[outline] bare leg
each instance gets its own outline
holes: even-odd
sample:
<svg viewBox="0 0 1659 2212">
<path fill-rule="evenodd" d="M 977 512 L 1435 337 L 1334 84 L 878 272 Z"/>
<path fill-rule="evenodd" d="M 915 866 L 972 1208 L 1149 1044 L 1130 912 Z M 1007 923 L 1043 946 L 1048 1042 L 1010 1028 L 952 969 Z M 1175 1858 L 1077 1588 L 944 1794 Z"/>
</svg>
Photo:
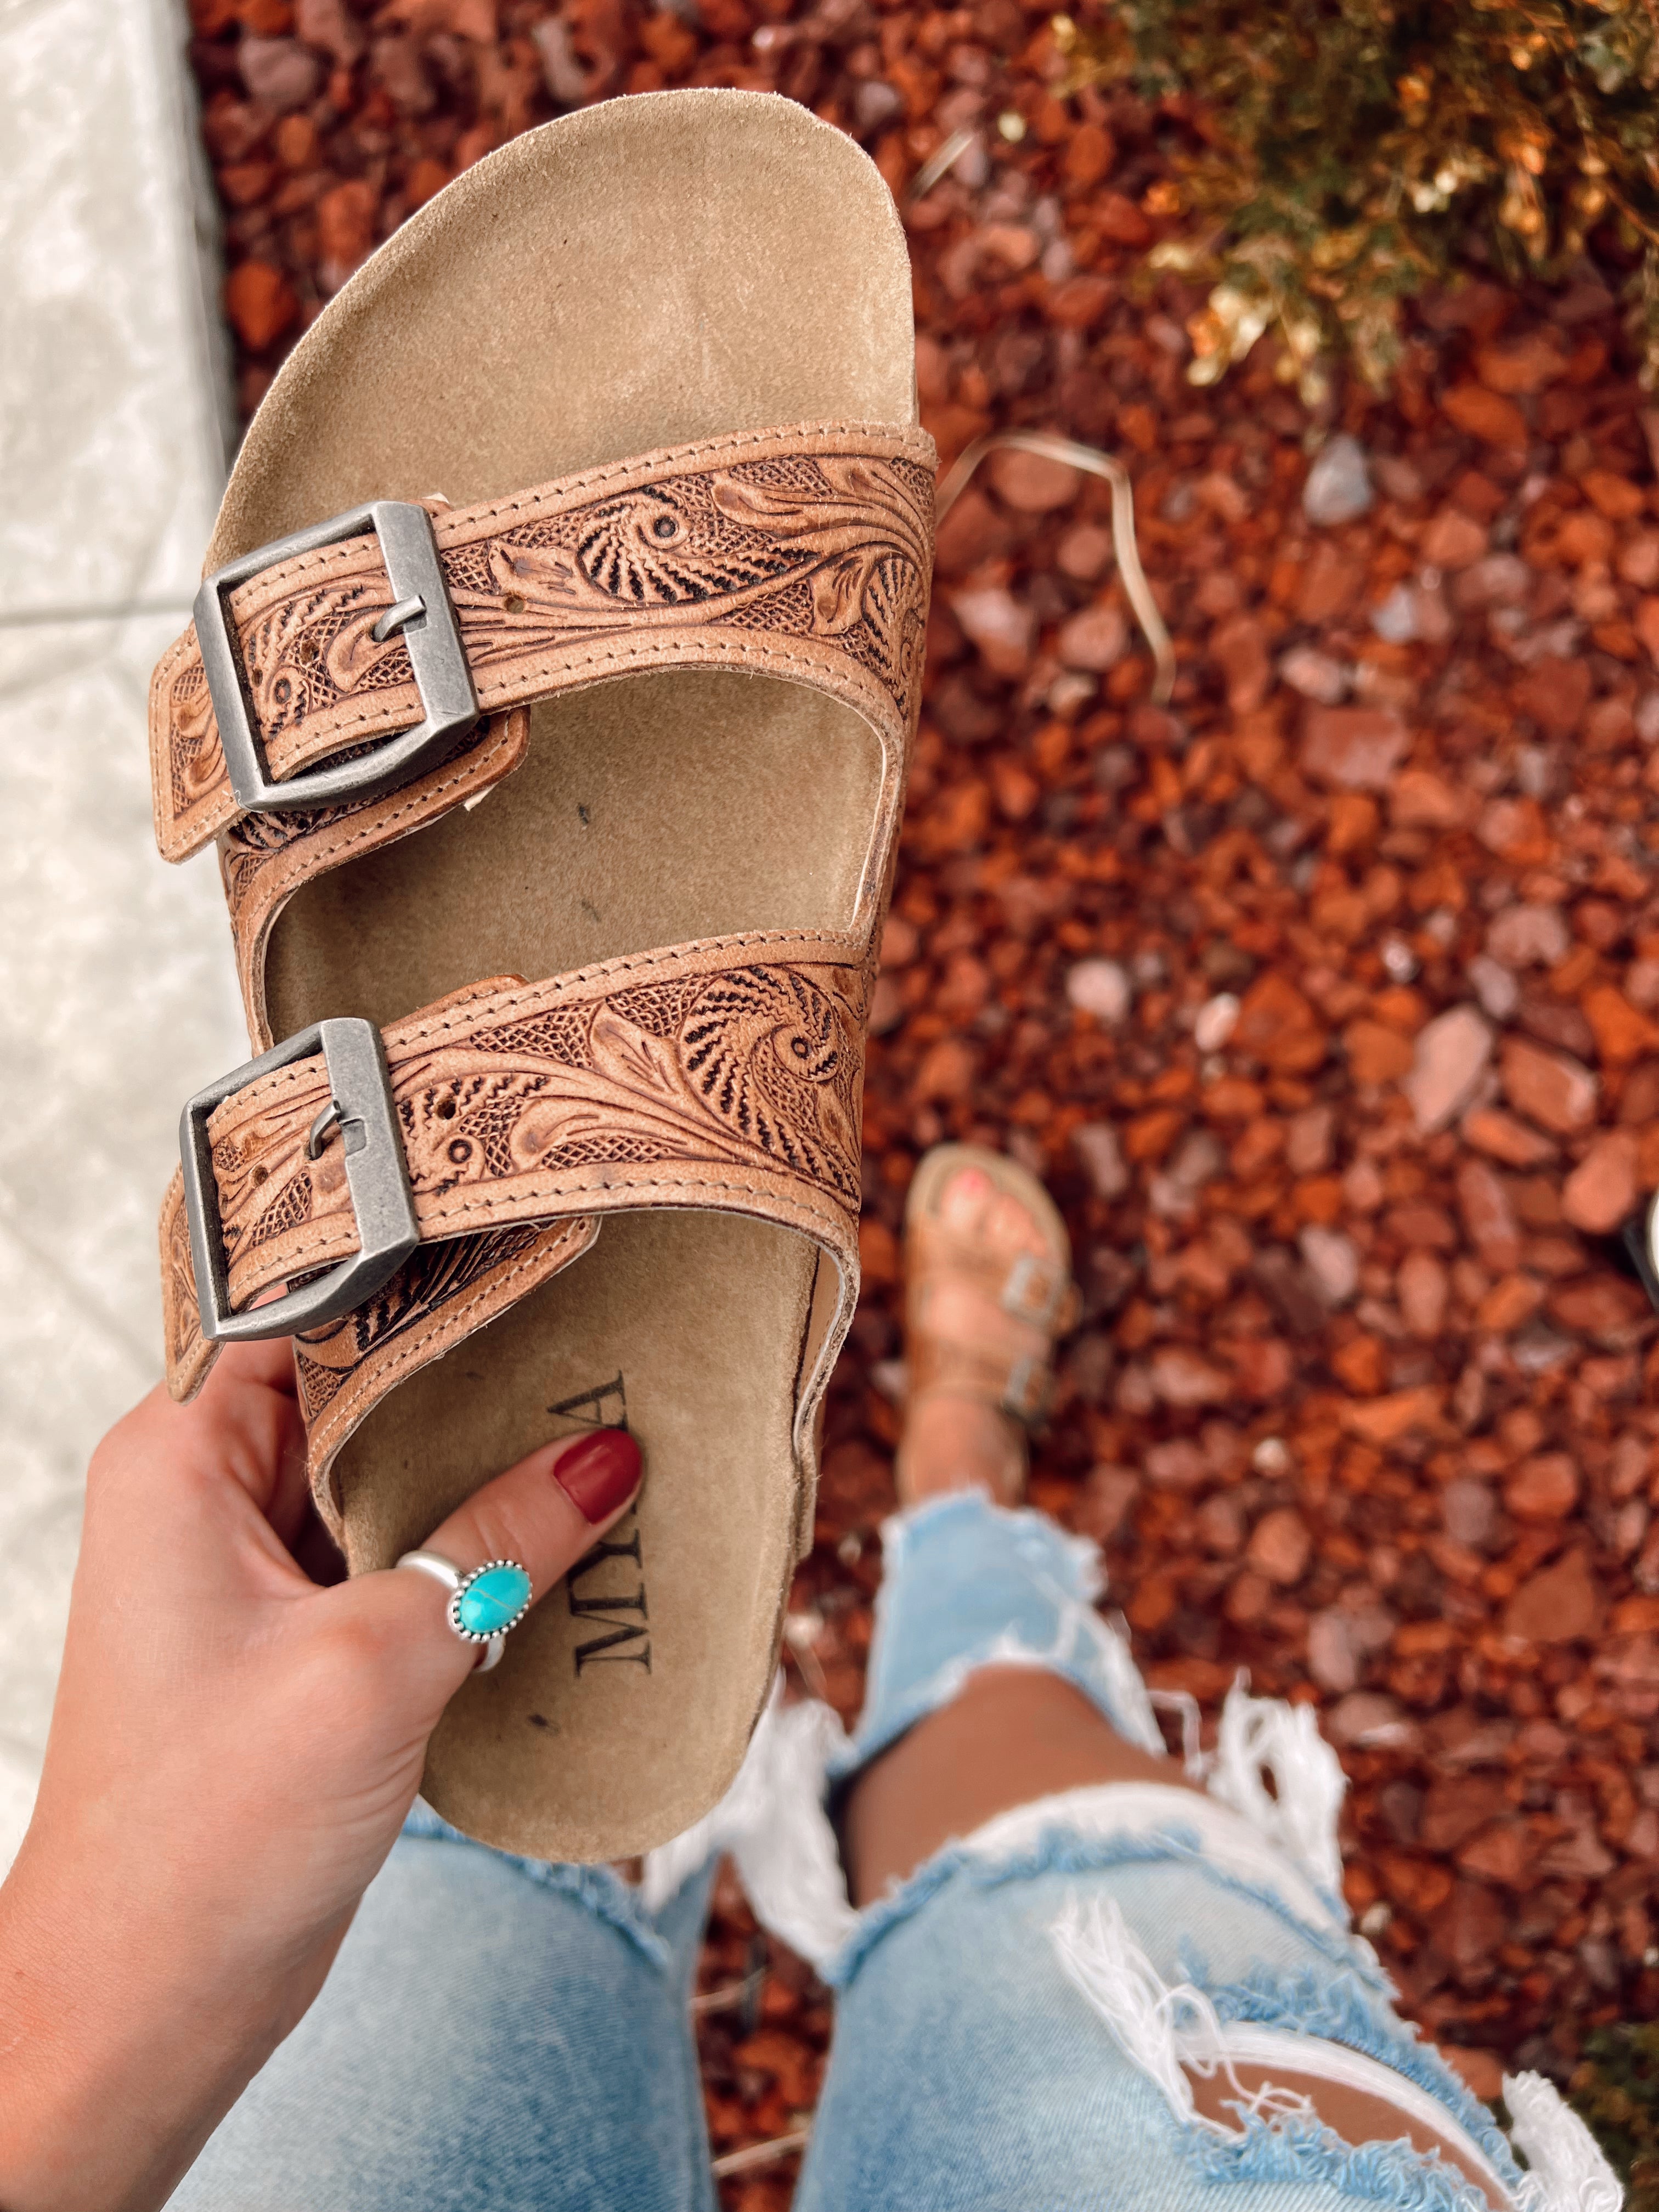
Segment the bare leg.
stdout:
<svg viewBox="0 0 1659 2212">
<path fill-rule="evenodd" d="M 862 1905 L 911 1872 L 951 1837 L 964 1835 L 1001 1810 L 1069 1788 L 1111 1780 L 1182 1781 L 1180 1770 L 1124 1741 L 1079 1692 L 1058 1677 L 1027 1668 L 986 1669 L 972 1677 L 955 1701 L 925 1719 L 864 1771 L 850 1790 L 842 1828 L 854 1901 Z M 907 1504 L 952 1490 L 983 1486 L 1002 1504 L 1018 1504 L 1024 1487 L 1025 1442 L 1018 1424 L 994 1407 L 965 1397 L 938 1395 L 908 1415 L 895 1469 L 901 1502 Z M 1042 1237 L 1019 1205 L 997 1193 L 981 1172 L 970 1168 L 955 1177 L 940 1197 L 940 1218 L 948 1227 L 1012 1262 L 1022 1251 L 1044 1252 Z M 1009 1361 L 1042 1353 L 1047 1341 L 1038 1329 L 1006 1314 L 975 1282 L 940 1285 L 930 1316 L 941 1329 L 972 1338 Z"/>
<path fill-rule="evenodd" d="M 860 1773 L 851 1787 L 842 1816 L 842 1845 L 854 1900 L 861 1906 L 880 1896 L 954 1838 L 966 1835 L 1001 1811 L 1069 1789 L 1103 1783 L 1149 1781 L 1188 1787 L 1180 1768 L 1125 1741 L 1081 1692 L 1057 1676 L 1025 1668 L 986 1668 L 972 1675 L 955 1699 L 922 1720 Z M 1001 1504 L 1016 1504 L 1023 1494 L 1026 1450 L 1019 1425 L 994 1407 L 965 1397 L 934 1395 L 908 1414 L 895 1469 L 901 1503 L 909 1504 L 953 1490 L 983 1486 Z M 1437 2148 L 1483 2188 L 1484 2178 L 1449 2136 L 1443 2136 L 1379 2098 L 1313 2076 L 1274 2069 L 1276 2085 L 1307 2095 L 1324 2121 L 1349 2142 L 1408 2137 L 1421 2152 Z M 954 1178 L 940 1198 L 941 1218 L 1011 1263 L 1021 1250 L 1043 1251 L 1041 1235 L 1017 1203 L 997 1194 L 982 1173 L 970 1168 Z M 975 1282 L 940 1285 L 929 1316 L 1012 1360 L 1042 1352 L 1042 1333 L 1004 1312 Z M 1231 2090 L 1223 2081 L 1192 2081 L 1198 2110 L 1224 2120 Z M 1268 2079 L 1262 2067 L 1240 2066 L 1237 2078 L 1248 2091 Z"/>
</svg>

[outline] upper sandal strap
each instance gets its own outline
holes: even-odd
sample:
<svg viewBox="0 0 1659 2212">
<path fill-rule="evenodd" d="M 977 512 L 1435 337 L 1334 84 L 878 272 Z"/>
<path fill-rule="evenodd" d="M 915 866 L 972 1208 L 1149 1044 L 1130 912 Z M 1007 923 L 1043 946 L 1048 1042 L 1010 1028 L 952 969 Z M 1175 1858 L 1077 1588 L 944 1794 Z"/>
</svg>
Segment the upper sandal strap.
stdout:
<svg viewBox="0 0 1659 2212">
<path fill-rule="evenodd" d="M 925 1217 L 911 1224 L 908 1233 L 910 1253 L 908 1276 L 914 1292 L 921 1293 L 939 1277 L 969 1280 L 1012 1316 L 1054 1336 L 1073 1327 L 1079 1301 L 1066 1266 L 1056 1256 L 1023 1251 L 1006 1262 L 966 1237 L 957 1236 L 937 1219 Z"/>
<path fill-rule="evenodd" d="M 814 932 L 762 932 L 629 957 L 533 985 L 507 978 L 474 987 L 381 1031 L 421 1247 L 510 1229 L 589 1220 L 623 1208 L 681 1206 L 749 1213 L 801 1231 L 832 1253 L 845 1273 L 855 1269 L 863 1036 L 869 974 L 864 947 L 844 937 Z M 258 1078 L 224 1100 L 206 1121 L 230 1307 L 243 1312 L 271 1288 L 337 1265 L 359 1247 L 341 1137 L 313 1149 L 331 1101 L 328 1070 L 318 1052 Z M 206 1369 L 181 1180 L 174 1177 L 161 1218 L 170 1384 L 186 1391 Z"/>
<path fill-rule="evenodd" d="M 483 744 L 491 718 L 530 702 L 625 672 L 678 665 L 725 665 L 791 678 L 840 696 L 902 749 L 918 693 L 932 555 L 933 445 L 925 433 L 836 423 L 737 434 L 612 465 L 462 509 L 439 506 L 431 519 L 438 564 L 483 720 L 461 744 Z M 398 602 L 380 537 L 363 522 L 355 534 L 285 555 L 224 587 L 218 599 L 256 751 L 275 787 L 326 762 L 361 759 L 368 798 L 376 748 L 421 725 L 429 710 L 403 628 L 385 623 Z M 159 663 L 150 690 L 150 749 L 157 842 L 167 859 L 182 860 L 240 818 L 194 623 Z"/>
</svg>

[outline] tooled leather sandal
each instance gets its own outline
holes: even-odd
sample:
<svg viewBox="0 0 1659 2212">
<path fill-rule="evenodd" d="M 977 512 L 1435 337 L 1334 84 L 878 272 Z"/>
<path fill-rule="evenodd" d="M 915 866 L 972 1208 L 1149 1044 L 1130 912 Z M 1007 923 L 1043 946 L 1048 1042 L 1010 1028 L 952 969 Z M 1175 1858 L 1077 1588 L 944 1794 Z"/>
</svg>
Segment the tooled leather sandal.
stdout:
<svg viewBox="0 0 1659 2212">
<path fill-rule="evenodd" d="M 248 431 L 221 512 L 193 624 L 155 671 L 150 727 L 158 840 L 171 860 L 217 839 L 252 1042 L 260 1057 L 190 1102 L 161 1231 L 169 1385 L 188 1397 L 227 1338 L 293 1332 L 316 1503 L 355 1571 L 389 1565 L 490 1474 L 553 1435 L 625 1423 L 645 1454 L 641 1502 L 453 1701 L 432 1742 L 423 1790 L 441 1814 L 490 1843 L 548 1858 L 602 1860 L 643 1851 L 697 1820 L 732 1781 L 768 1692 L 793 1559 L 811 1539 L 816 1412 L 856 1301 L 860 1103 L 866 1012 L 915 720 L 931 569 L 933 449 L 916 422 L 908 256 L 886 187 L 853 142 L 779 98 L 716 90 L 637 96 L 582 112 L 521 137 L 474 167 L 404 225 L 332 301 L 294 351 Z"/>
<path fill-rule="evenodd" d="M 1080 1301 L 1071 1275 L 1071 1245 L 1061 1216 L 1039 1179 L 1015 1161 L 983 1147 L 944 1143 L 931 1149 L 918 1164 L 907 1199 L 905 1220 L 906 1406 L 909 1414 L 927 1397 L 957 1396 L 996 1409 L 1029 1431 L 1042 1425 L 1053 1394 L 1053 1343 L 1075 1324 Z M 999 1194 L 1012 1199 L 1033 1223 L 1048 1248 L 1046 1255 L 1022 1250 L 1011 1260 L 951 1227 L 940 1216 L 940 1200 L 947 1186 L 964 1170 L 977 1168 Z M 934 1311 L 935 1292 L 945 1284 L 973 1286 L 1004 1311 L 1048 1338 L 1047 1354 L 1010 1360 L 1006 1350 L 969 1328 L 944 1327 Z"/>
</svg>

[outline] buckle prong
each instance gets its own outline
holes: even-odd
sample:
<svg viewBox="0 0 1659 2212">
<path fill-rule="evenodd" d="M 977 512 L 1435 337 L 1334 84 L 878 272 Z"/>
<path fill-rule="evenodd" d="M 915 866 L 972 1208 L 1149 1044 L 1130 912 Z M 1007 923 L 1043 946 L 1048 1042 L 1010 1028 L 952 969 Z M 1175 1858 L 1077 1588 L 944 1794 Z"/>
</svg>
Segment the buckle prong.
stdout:
<svg viewBox="0 0 1659 2212">
<path fill-rule="evenodd" d="M 205 1088 L 185 1103 L 179 1123 L 185 1204 L 204 1335 L 209 1341 L 246 1341 L 299 1333 L 333 1322 L 371 1298 L 418 1245 L 419 1232 L 381 1036 L 373 1024 L 358 1017 L 317 1023 Z M 321 1051 L 330 1084 L 330 1102 L 311 1127 L 307 1156 L 318 1158 L 330 1127 L 342 1127 L 346 1177 L 359 1239 L 359 1251 L 300 1287 L 243 1312 L 233 1311 L 210 1120 L 217 1106 L 253 1082 Z"/>
<path fill-rule="evenodd" d="M 480 709 L 428 510 L 412 501 L 371 501 L 246 554 L 208 575 L 197 594 L 192 612 L 197 639 L 217 724 L 222 752 L 238 805 L 246 811 L 293 811 L 357 801 L 380 795 L 442 763 L 479 720 Z M 226 603 L 231 590 L 273 567 L 371 531 L 378 539 L 394 603 L 373 626 L 378 643 L 398 634 L 405 644 L 423 713 L 422 721 L 348 760 L 276 781 L 269 773 L 245 684 L 239 647 Z"/>
<path fill-rule="evenodd" d="M 424 617 L 426 610 L 424 599 L 416 596 L 401 601 L 386 611 L 375 623 L 370 635 L 376 643 L 385 643 L 392 635 L 405 631 L 410 624 Z"/>
<path fill-rule="evenodd" d="M 319 1158 L 330 1133 L 343 1119 L 343 1109 L 338 1101 L 331 1098 L 314 1120 L 308 1134 L 306 1150 L 307 1158 L 313 1161 Z"/>
</svg>

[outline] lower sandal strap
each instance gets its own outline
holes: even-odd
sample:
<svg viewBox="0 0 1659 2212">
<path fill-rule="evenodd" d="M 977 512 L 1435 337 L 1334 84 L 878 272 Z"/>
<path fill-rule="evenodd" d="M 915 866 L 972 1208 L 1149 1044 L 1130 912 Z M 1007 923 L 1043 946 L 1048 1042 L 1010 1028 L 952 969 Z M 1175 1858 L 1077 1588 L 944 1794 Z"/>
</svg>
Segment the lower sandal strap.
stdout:
<svg viewBox="0 0 1659 2212">
<path fill-rule="evenodd" d="M 1053 1366 L 1044 1359 L 1022 1358 L 1010 1362 L 981 1346 L 920 1331 L 911 1333 L 906 1394 L 907 1405 L 912 1409 L 926 1397 L 950 1395 L 995 1408 L 1029 1426 L 1038 1426 L 1045 1418 L 1053 1396 Z"/>
<path fill-rule="evenodd" d="M 300 1402 L 307 1429 L 308 1477 L 331 1534 L 341 1534 L 340 1499 L 328 1478 L 342 1447 L 383 1397 L 581 1257 L 599 1237 L 600 1223 L 592 1217 L 562 1221 L 547 1229 L 520 1226 L 421 1247 L 373 1298 L 330 1327 L 295 1340 L 295 1362 Z"/>
<path fill-rule="evenodd" d="M 843 1282 L 831 1358 L 855 1296 L 860 1111 L 868 968 L 863 948 L 848 938 L 812 932 L 771 932 L 714 939 L 621 959 L 535 984 L 505 978 L 459 993 L 381 1031 L 392 1103 L 406 1162 L 420 1245 L 382 1292 L 323 1336 L 333 1355 L 306 1348 L 312 1395 L 328 1391 L 327 1372 L 354 1367 L 387 1340 L 391 1302 L 405 1301 L 416 1336 L 426 1323 L 414 1308 L 445 1304 L 519 1261 L 523 1285 L 477 1317 L 476 1327 L 579 1254 L 607 1211 L 679 1206 L 753 1214 L 808 1235 L 834 1258 Z M 317 1142 L 331 1115 L 329 1070 L 319 1052 L 254 1079 L 214 1109 L 207 1125 L 230 1307 L 243 1313 L 273 1289 L 339 1264 L 359 1248 L 343 1138 Z M 182 1179 L 175 1176 L 163 1208 L 161 1231 L 169 1389 L 182 1398 L 198 1388 L 214 1354 L 202 1331 Z M 424 1292 L 404 1279 L 432 1248 L 483 1244 L 477 1277 L 447 1288 L 439 1268 Z M 505 1231 L 572 1232 L 505 1255 L 486 1242 Z"/>
</svg>

